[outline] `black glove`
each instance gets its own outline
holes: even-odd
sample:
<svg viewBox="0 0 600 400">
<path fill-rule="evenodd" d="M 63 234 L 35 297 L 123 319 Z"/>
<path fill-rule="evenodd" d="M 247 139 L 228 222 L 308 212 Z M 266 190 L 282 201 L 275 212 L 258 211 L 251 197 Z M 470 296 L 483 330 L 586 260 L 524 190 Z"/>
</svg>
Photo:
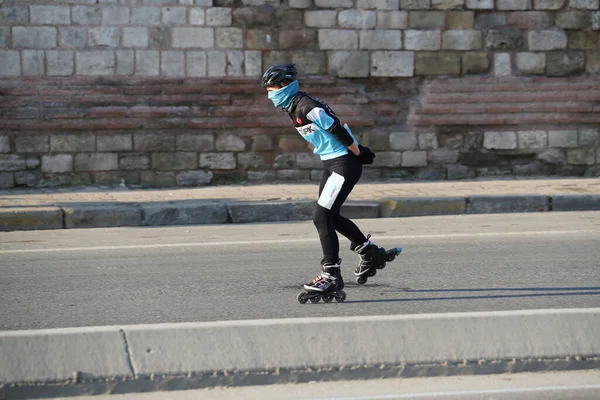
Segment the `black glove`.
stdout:
<svg viewBox="0 0 600 400">
<path fill-rule="evenodd" d="M 358 147 L 360 151 L 360 153 L 358 157 L 362 164 L 372 164 L 376 155 L 367 147 L 361 146 L 363 145 L 358 145 Z"/>
</svg>

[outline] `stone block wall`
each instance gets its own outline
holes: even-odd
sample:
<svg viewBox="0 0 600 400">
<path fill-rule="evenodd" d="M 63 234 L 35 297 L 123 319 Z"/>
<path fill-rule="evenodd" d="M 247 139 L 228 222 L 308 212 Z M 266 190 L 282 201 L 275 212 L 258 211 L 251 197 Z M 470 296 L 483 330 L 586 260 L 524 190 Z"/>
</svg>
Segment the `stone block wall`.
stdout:
<svg viewBox="0 0 600 400">
<path fill-rule="evenodd" d="M 274 110 L 257 81 L 264 68 L 274 63 L 296 63 L 301 74 L 301 85 L 330 104 L 365 144 L 379 153 L 375 164 L 365 170 L 366 179 L 452 179 L 491 175 L 548 174 L 598 176 L 600 160 L 599 145 L 600 1 L 594 0 L 46 0 L 0 0 L 0 187 L 78 185 L 123 183 L 146 186 L 187 186 L 247 181 L 316 180 L 320 175 L 319 162 L 283 113 Z"/>
</svg>

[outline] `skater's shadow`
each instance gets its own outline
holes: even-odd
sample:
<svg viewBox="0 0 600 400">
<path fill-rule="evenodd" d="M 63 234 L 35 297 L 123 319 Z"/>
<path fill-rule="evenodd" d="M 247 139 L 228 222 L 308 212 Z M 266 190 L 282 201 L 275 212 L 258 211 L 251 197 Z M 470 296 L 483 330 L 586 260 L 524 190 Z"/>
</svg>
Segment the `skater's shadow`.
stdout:
<svg viewBox="0 0 600 400">
<path fill-rule="evenodd" d="M 387 290 L 383 293 L 395 292 L 400 293 L 468 293 L 491 292 L 490 294 L 472 295 L 437 296 L 431 297 L 409 297 L 380 299 L 364 300 L 347 300 L 346 303 L 369 303 L 392 302 L 405 302 L 463 300 L 498 299 L 523 298 L 549 297 L 572 296 L 591 296 L 595 295 L 600 296 L 600 287 L 564 287 L 550 288 L 544 287 L 542 288 L 471 288 L 447 289 L 405 289 Z M 495 294 L 498 292 L 507 292 Z"/>
</svg>

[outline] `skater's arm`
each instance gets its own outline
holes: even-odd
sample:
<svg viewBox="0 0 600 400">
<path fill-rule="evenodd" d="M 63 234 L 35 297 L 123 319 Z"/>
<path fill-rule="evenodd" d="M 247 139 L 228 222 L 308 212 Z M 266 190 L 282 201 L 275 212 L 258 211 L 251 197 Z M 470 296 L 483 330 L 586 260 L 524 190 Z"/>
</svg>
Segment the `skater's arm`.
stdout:
<svg viewBox="0 0 600 400">
<path fill-rule="evenodd" d="M 307 113 L 306 117 L 324 130 L 330 133 L 338 139 L 341 143 L 349 148 L 353 145 L 356 145 L 352 136 L 348 132 L 340 123 L 338 119 L 329 115 L 322 108 L 316 107 Z M 358 148 L 356 148 L 357 152 Z"/>
</svg>

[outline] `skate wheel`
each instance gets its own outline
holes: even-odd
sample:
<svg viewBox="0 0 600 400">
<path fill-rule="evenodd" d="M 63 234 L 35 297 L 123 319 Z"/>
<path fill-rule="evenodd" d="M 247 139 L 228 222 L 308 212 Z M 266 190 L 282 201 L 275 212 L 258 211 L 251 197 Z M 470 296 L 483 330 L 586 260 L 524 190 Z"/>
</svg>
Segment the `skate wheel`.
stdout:
<svg viewBox="0 0 600 400">
<path fill-rule="evenodd" d="M 334 297 L 334 295 L 327 295 L 323 297 L 323 301 L 326 303 L 329 303 L 333 301 Z"/>
<path fill-rule="evenodd" d="M 356 283 L 361 285 L 366 283 L 367 282 L 367 278 L 363 276 L 360 276 L 356 278 Z"/>
<path fill-rule="evenodd" d="M 375 269 L 371 269 L 373 270 L 369 271 L 369 277 L 372 277 L 376 275 L 377 274 L 377 270 Z"/>
<path fill-rule="evenodd" d="M 297 299 L 300 304 L 304 304 L 308 301 L 307 300 L 305 297 L 306 292 L 302 292 L 298 294 Z"/>
<path fill-rule="evenodd" d="M 345 291 L 340 291 L 338 296 L 335 297 L 337 302 L 340 303 L 345 301 L 346 299 L 346 295 Z"/>
<path fill-rule="evenodd" d="M 313 304 L 319 303 L 320 299 L 320 297 L 311 297 L 310 300 Z"/>
</svg>

